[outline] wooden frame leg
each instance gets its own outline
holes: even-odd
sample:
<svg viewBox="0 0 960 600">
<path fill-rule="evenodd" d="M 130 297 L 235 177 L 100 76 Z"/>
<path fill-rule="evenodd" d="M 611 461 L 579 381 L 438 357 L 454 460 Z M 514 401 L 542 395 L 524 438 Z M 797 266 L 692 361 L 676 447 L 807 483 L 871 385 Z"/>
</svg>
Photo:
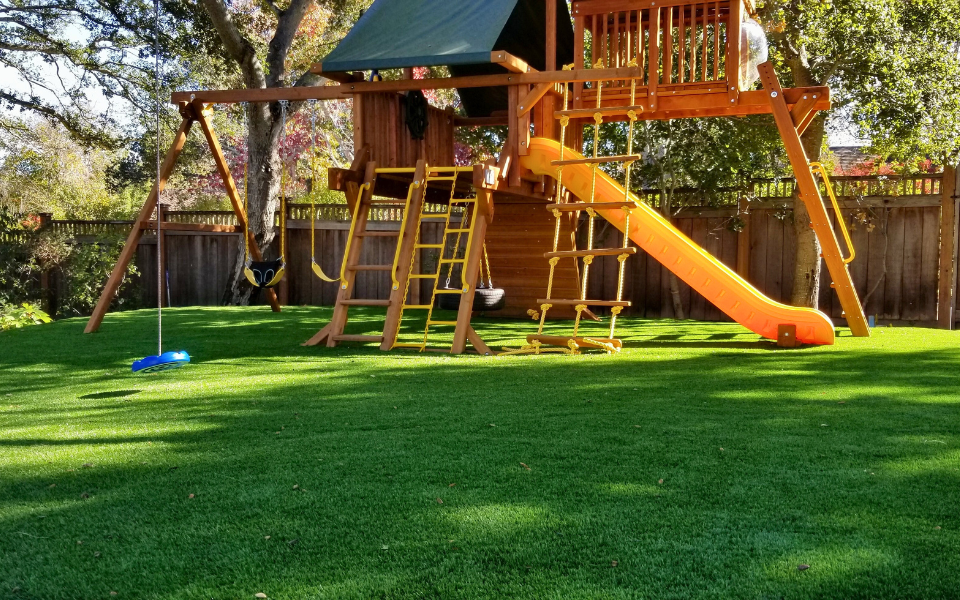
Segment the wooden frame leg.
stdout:
<svg viewBox="0 0 960 600">
<path fill-rule="evenodd" d="M 421 207 L 425 200 L 425 185 L 427 173 L 427 165 L 425 160 L 418 160 L 414 176 L 414 181 L 420 181 L 421 185 L 417 189 L 403 218 L 401 246 L 396 265 L 396 278 L 399 284 L 397 289 L 391 290 L 390 301 L 385 320 L 381 350 L 386 351 L 390 350 L 399 331 L 401 311 L 406 299 L 405 297 L 409 272 L 409 266 L 416 250 L 415 245 L 418 230 L 420 223 Z"/>
<path fill-rule="evenodd" d="M 459 308 L 456 328 L 450 354 L 462 354 L 466 348 L 466 343 L 471 333 L 484 349 L 489 350 L 469 324 L 472 316 L 474 293 L 476 288 L 481 263 L 483 259 L 483 250 L 487 226 L 492 217 L 492 195 L 490 191 L 477 189 L 476 220 L 470 246 L 467 252 L 467 259 L 463 268 L 461 281 L 463 285 L 470 285 L 470 290 L 462 295 Z M 471 339 L 475 348 L 483 354 L 481 347 Z"/>
<path fill-rule="evenodd" d="M 772 111 L 794 171 L 801 200 L 806 206 L 811 218 L 811 223 L 821 244 L 822 254 L 844 312 L 848 324 L 854 336 L 867 337 L 871 334 L 847 265 L 843 261 L 841 249 L 812 172 L 795 123 L 785 99 L 778 79 L 771 63 L 767 62 L 758 66 L 764 88 L 769 97 Z M 835 215 L 840 220 L 842 215 Z"/>
<path fill-rule="evenodd" d="M 190 107 L 194 118 L 200 125 L 214 158 L 219 173 L 221 177 L 241 229 L 246 229 L 246 216 L 243 210 L 243 203 L 216 135 L 209 120 L 206 107 L 201 103 L 195 101 Z M 262 261 L 262 254 L 252 232 L 250 232 L 248 243 L 253 260 Z M 269 288 L 265 291 L 273 312 L 280 312 L 281 308 L 275 290 Z"/>
<path fill-rule="evenodd" d="M 92 333 L 98 330 L 121 283 L 129 263 L 134 257 L 140 240 L 143 234 L 142 224 L 149 219 L 156 206 L 158 196 L 162 191 L 183 149 L 188 134 L 194 121 L 193 115 L 184 114 L 184 118 L 161 167 L 160 175 L 134 222 L 123 249 L 85 328 L 85 333 Z"/>
</svg>

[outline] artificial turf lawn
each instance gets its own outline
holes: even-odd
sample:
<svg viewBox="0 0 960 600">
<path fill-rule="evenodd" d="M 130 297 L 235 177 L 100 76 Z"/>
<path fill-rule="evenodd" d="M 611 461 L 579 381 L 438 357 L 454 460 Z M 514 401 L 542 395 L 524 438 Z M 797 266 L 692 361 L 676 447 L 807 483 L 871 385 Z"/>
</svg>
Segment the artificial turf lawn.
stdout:
<svg viewBox="0 0 960 600">
<path fill-rule="evenodd" d="M 878 328 L 871 339 L 855 339 L 845 329 L 833 347 L 780 350 L 736 325 L 621 319 L 625 350 L 619 355 L 486 357 L 380 352 L 371 347 L 300 348 L 328 317 L 329 309 L 175 309 L 164 314 L 168 349 L 187 348 L 196 361 L 182 370 L 154 375 L 131 375 L 130 362 L 155 351 L 155 314 L 148 311 L 110 315 L 98 335 L 82 335 L 83 319 L 0 334 L 0 599 L 244 599 L 262 592 L 273 598 L 948 598 L 960 596 L 960 401 L 959 334 L 910 328 Z M 478 320 L 475 327 L 488 341 L 517 340 L 531 331 L 531 322 Z M 378 326 L 377 312 L 354 311 L 353 332 Z"/>
</svg>

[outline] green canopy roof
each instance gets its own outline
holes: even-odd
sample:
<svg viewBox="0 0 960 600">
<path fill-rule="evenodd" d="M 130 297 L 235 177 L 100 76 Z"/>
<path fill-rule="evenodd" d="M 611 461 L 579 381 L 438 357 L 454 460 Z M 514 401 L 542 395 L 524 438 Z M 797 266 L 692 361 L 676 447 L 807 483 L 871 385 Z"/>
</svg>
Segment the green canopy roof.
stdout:
<svg viewBox="0 0 960 600">
<path fill-rule="evenodd" d="M 337 47 L 321 61 L 324 72 L 358 71 L 423 66 L 449 66 L 453 76 L 504 72 L 503 67 L 490 62 L 493 50 L 508 52 L 524 60 L 533 67 L 541 70 L 545 68 L 545 0 L 376 0 Z M 506 90 L 482 89 L 459 90 L 469 116 L 487 116 L 493 111 L 506 108 Z M 557 0 L 557 64 L 566 64 L 573 61 L 573 32 L 566 1 Z"/>
</svg>

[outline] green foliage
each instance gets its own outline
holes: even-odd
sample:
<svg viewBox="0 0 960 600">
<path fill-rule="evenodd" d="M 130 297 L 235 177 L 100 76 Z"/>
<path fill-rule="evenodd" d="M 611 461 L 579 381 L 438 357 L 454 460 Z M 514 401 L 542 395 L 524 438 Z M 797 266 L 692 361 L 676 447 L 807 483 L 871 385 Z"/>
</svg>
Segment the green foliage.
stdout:
<svg viewBox="0 0 960 600">
<path fill-rule="evenodd" d="M 22 122 L 23 128 L 0 138 L 0 205 L 4 205 L 25 213 L 49 212 L 59 219 L 125 219 L 134 211 L 128 189 L 117 194 L 108 189 L 107 176 L 108 169 L 117 159 L 117 153 L 97 148 L 85 148 L 77 145 L 63 127 L 41 118 Z"/>
<path fill-rule="evenodd" d="M 58 318 L 90 314 L 97 302 L 104 285 L 118 259 L 125 240 L 119 236 L 101 238 L 95 243 L 73 244 L 69 258 L 61 268 L 64 279 L 58 300 Z M 136 285 L 136 278 L 139 274 L 135 265 L 131 262 L 117 295 L 112 305 L 114 309 L 120 310 L 139 307 L 138 289 Z"/>
<path fill-rule="evenodd" d="M 24 303 L 19 306 L 14 305 L 0 304 L 0 331 L 5 331 L 11 329 L 18 329 L 27 326 L 49 323 L 53 320 L 47 314 L 38 308 L 28 303 Z"/>
<path fill-rule="evenodd" d="M 760 9 L 760 16 L 771 36 L 773 58 L 788 69 L 793 85 L 829 85 L 834 93 L 835 105 L 848 108 L 863 137 L 870 139 L 876 152 L 909 162 L 928 156 L 940 160 L 960 155 L 960 0 L 923 0 L 911 2 L 900 0 L 767 0 Z"/>
</svg>

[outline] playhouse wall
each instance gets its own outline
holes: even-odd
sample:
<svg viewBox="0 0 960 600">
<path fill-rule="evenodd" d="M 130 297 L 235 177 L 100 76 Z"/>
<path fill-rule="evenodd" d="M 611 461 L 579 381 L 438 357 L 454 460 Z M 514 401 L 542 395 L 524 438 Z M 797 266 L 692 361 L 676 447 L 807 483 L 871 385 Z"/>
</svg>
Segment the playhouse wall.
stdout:
<svg viewBox="0 0 960 600">
<path fill-rule="evenodd" d="M 425 158 L 429 165 L 445 166 L 454 165 L 454 129 L 453 114 L 431 106 L 428 110 L 428 123 L 424 140 L 413 140 L 405 123 L 406 98 L 402 95 L 395 93 L 358 94 L 360 106 L 357 119 L 362 127 L 355 127 L 355 144 L 358 149 L 367 143 L 371 149 L 371 158 L 380 167 L 414 167 L 418 159 Z"/>
<path fill-rule="evenodd" d="M 514 197 L 506 198 L 498 194 L 495 198 L 494 219 L 487 231 L 486 240 L 494 285 L 506 289 L 506 306 L 498 315 L 509 317 L 528 317 L 527 310 L 533 308 L 539 310 L 537 300 L 544 298 L 549 272 L 549 264 L 543 253 L 552 251 L 556 219 L 546 210 L 544 201 Z M 573 259 L 562 259 L 556 267 L 552 297 L 559 299 L 579 298 L 577 262 Z M 559 250 L 572 249 L 573 219 L 562 219 Z M 548 316 L 569 318 L 575 315 L 573 310 L 568 307 L 551 309 Z"/>
</svg>

